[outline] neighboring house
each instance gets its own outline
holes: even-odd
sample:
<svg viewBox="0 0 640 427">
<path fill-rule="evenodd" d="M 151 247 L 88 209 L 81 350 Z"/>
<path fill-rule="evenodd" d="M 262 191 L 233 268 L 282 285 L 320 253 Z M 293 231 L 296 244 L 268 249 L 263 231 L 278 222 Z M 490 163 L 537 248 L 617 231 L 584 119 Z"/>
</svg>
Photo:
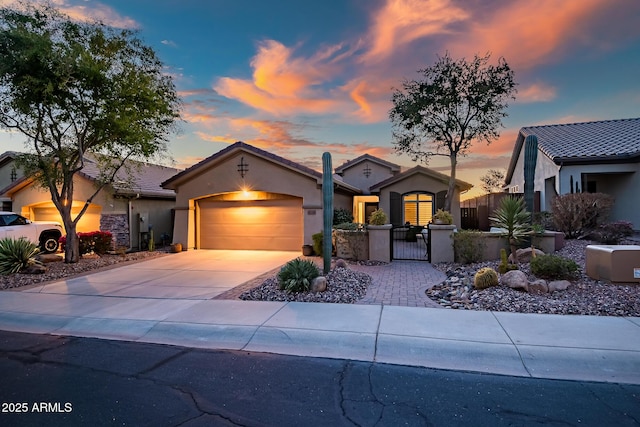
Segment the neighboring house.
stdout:
<svg viewBox="0 0 640 427">
<path fill-rule="evenodd" d="M 10 185 L 23 177 L 22 170 L 15 165 L 15 159 L 18 153 L 12 151 L 8 151 L 0 154 L 0 210 L 5 211 L 12 211 L 12 203 L 11 198 L 3 195 L 2 189 L 9 187 Z"/>
<path fill-rule="evenodd" d="M 534 191 L 540 191 L 540 210 L 549 212 L 551 200 L 555 195 L 576 192 L 599 192 L 609 194 L 615 198 L 615 203 L 610 220 L 624 220 L 632 222 L 635 229 L 640 229 L 640 211 L 638 201 L 640 182 L 640 118 L 526 127 L 519 131 L 505 181 L 508 192 L 519 193 L 524 190 L 524 139 L 531 134 L 537 136 L 539 149 L 535 173 Z"/>
<path fill-rule="evenodd" d="M 105 187 L 95 198 L 76 226 L 79 233 L 99 230 L 113 232 L 116 246 L 138 248 L 148 240 L 149 227 L 153 226 L 155 242 L 160 242 L 162 234 L 171 235 L 173 223 L 173 209 L 175 205 L 175 192 L 161 188 L 160 183 L 180 171 L 178 169 L 130 161 L 128 165 L 131 172 L 130 178 L 124 171 L 119 172 L 120 179 L 115 184 Z M 26 177 L 18 170 L 16 180 L 4 179 L 7 172 L 15 169 L 14 159 L 17 153 L 10 154 L 4 153 L 0 158 L 6 160 L 4 164 L 0 159 L 0 199 L 11 202 L 9 209 L 34 221 L 57 221 L 62 223 L 59 213 L 51 200 L 49 191 L 37 186 L 32 177 Z M 72 215 L 77 214 L 96 189 L 96 180 L 99 175 L 98 165 L 90 159 L 85 159 L 85 168 L 75 176 L 74 185 L 74 199 L 72 203 Z"/>
<path fill-rule="evenodd" d="M 187 248 L 212 249 L 250 249 L 299 251 L 302 245 L 312 243 L 312 235 L 321 231 L 323 227 L 322 173 L 242 142 L 237 142 L 164 182 L 162 187 L 176 191 L 176 207 L 174 240 Z M 396 224 L 410 223 L 426 225 L 435 211 L 439 194 L 441 200 L 447 187 L 448 177 L 423 167 L 417 167 L 401 173 L 399 166 L 369 155 L 363 155 L 336 168 L 334 178 L 334 208 L 342 208 L 353 211 L 356 222 L 366 222 L 367 213 L 379 206 L 384 209 Z M 454 199 L 453 209 L 459 220 L 459 192 L 471 188 L 470 184 L 458 181 L 458 189 Z"/>
</svg>

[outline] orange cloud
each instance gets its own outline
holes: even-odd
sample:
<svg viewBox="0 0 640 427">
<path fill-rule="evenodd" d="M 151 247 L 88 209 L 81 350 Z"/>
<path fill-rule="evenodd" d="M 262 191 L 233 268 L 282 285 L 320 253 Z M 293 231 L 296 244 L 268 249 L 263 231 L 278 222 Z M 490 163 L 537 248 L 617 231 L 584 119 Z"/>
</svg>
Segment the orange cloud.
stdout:
<svg viewBox="0 0 640 427">
<path fill-rule="evenodd" d="M 498 139 L 493 141 L 488 145 L 485 143 L 474 143 L 469 151 L 469 154 L 485 156 L 492 156 L 511 155 L 518 135 L 519 129 L 508 129 L 501 133 Z"/>
<path fill-rule="evenodd" d="M 450 32 L 449 26 L 454 23 L 468 19 L 469 15 L 466 11 L 453 5 L 451 0 L 387 0 L 384 6 L 375 12 L 372 27 L 367 38 L 372 40 L 370 47 L 362 59 L 366 61 L 385 59 L 398 49 L 414 41 L 427 36 L 446 33 Z"/>
<path fill-rule="evenodd" d="M 391 88 L 394 82 L 388 80 L 376 78 L 375 76 L 363 76 L 348 83 L 340 89 L 348 93 L 350 98 L 359 107 L 352 114 L 359 122 L 366 123 L 372 123 L 388 120 L 388 112 L 392 106 L 391 101 Z"/>
<path fill-rule="evenodd" d="M 228 98 L 235 99 L 254 108 L 277 115 L 300 113 L 322 114 L 336 111 L 340 103 L 316 87 L 330 80 L 337 73 L 339 58 L 343 57 L 342 46 L 336 45 L 321 50 L 309 58 L 295 57 L 293 50 L 276 41 L 268 40 L 260 44 L 257 54 L 251 61 L 251 66 L 254 70 L 252 80 L 225 77 L 219 79 L 213 87 L 218 93 Z"/>
<path fill-rule="evenodd" d="M 584 22 L 592 19 L 611 6 L 610 0 L 584 0 L 578 1 L 532 0 L 530 1 L 507 2 L 496 8 L 497 12 L 485 19 L 480 18 L 469 22 L 470 28 L 449 44 L 449 50 L 461 56 L 471 56 L 478 52 L 490 52 L 506 58 L 511 65 L 529 68 L 535 65 L 553 60 L 568 44 L 577 40 L 586 41 L 588 30 Z"/>
</svg>

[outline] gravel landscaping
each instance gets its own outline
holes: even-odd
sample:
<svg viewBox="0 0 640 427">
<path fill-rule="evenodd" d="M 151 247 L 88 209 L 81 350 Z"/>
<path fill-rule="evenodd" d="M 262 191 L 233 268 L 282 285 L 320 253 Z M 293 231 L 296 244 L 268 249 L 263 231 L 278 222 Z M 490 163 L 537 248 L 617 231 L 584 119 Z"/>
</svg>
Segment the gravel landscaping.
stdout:
<svg viewBox="0 0 640 427">
<path fill-rule="evenodd" d="M 575 260 L 581 268 L 580 277 L 573 281 L 567 290 L 545 294 L 528 293 L 503 286 L 492 287 L 481 291 L 473 289 L 473 277 L 479 268 L 491 267 L 497 270 L 498 261 L 464 265 L 441 263 L 433 266 L 448 275 L 446 280 L 426 291 L 426 296 L 443 307 L 451 309 L 484 310 L 529 313 L 596 315 L 607 316 L 640 316 L 640 284 L 612 284 L 591 279 L 584 272 L 586 246 L 594 243 L 586 240 L 568 240 L 565 247 L 556 254 Z M 275 273 L 258 282 L 256 286 L 241 293 L 239 298 L 245 300 L 317 302 L 338 303 L 353 303 L 363 298 L 372 282 L 371 276 L 348 268 L 333 268 L 327 277 L 327 292 L 288 293 L 279 289 Z M 49 282 L 77 276 L 119 265 L 167 255 L 163 251 L 130 253 L 124 256 L 116 255 L 105 255 L 101 257 L 85 257 L 75 264 L 66 264 L 62 262 L 46 263 L 47 271 L 42 274 L 17 274 L 0 277 L 0 290 Z M 519 266 L 532 280 L 528 264 L 524 263 Z"/>
<path fill-rule="evenodd" d="M 550 293 L 528 293 L 503 286 L 493 287 L 479 291 L 473 289 L 473 279 L 476 271 L 483 267 L 498 268 L 498 262 L 487 262 L 464 265 L 442 263 L 433 266 L 448 275 L 447 281 L 435 286 L 426 292 L 427 296 L 445 308 L 473 310 L 484 310 L 527 313 L 567 314 L 611 316 L 640 316 L 640 284 L 614 284 L 592 279 L 585 274 L 585 266 L 586 246 L 595 242 L 584 240 L 567 240 L 564 248 L 555 254 L 572 259 L 581 267 L 580 277 L 573 281 L 567 290 Z M 536 279 L 529 271 L 529 264 L 523 262 L 519 268 L 528 275 L 530 280 Z"/>
</svg>

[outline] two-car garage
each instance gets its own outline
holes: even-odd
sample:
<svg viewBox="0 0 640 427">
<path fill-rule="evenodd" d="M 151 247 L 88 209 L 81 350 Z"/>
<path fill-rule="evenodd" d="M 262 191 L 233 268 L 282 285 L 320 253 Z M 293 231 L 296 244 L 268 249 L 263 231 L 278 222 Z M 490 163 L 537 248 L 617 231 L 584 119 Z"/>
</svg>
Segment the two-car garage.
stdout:
<svg viewBox="0 0 640 427">
<path fill-rule="evenodd" d="M 199 243 L 198 247 L 202 249 L 261 250 L 272 250 L 299 251 L 303 242 L 303 219 L 302 198 L 280 196 L 282 197 L 262 200 L 225 200 L 219 197 L 211 197 L 198 201 L 198 225 L 196 229 L 198 233 Z"/>
</svg>

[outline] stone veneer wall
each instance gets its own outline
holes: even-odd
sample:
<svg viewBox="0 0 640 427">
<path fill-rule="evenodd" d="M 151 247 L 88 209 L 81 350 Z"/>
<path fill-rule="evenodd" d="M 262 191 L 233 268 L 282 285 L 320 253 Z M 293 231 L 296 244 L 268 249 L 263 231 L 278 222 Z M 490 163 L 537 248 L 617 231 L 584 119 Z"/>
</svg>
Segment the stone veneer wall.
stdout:
<svg viewBox="0 0 640 427">
<path fill-rule="evenodd" d="M 113 249 L 120 247 L 124 247 L 128 248 L 130 243 L 129 236 L 128 214 L 102 214 L 100 220 L 100 227 L 101 231 L 108 231 L 112 233 L 113 237 Z"/>
</svg>

